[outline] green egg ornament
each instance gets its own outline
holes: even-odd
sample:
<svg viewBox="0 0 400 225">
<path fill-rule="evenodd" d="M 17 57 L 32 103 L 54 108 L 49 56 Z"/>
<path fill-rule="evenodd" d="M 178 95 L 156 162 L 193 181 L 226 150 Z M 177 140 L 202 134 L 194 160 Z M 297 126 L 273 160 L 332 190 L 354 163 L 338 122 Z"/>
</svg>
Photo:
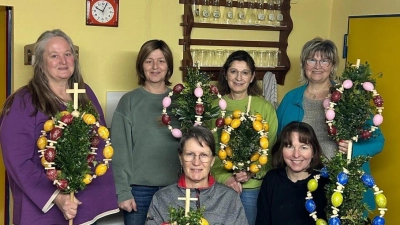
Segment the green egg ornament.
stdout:
<svg viewBox="0 0 400 225">
<path fill-rule="evenodd" d="M 376 203 L 379 207 L 380 208 L 386 208 L 387 202 L 387 200 L 384 194 L 380 193 L 381 194 L 377 194 L 375 197 L 375 201 Z"/>
<path fill-rule="evenodd" d="M 317 225 L 328 225 L 328 223 L 323 219 L 317 219 L 316 224 Z"/>
<path fill-rule="evenodd" d="M 334 207 L 338 207 L 342 204 L 343 200 L 343 197 L 341 193 L 339 192 L 334 192 L 336 193 L 332 194 L 331 200 L 332 204 Z"/>
<path fill-rule="evenodd" d="M 315 191 L 318 187 L 318 182 L 314 179 L 310 179 L 307 184 L 307 187 L 310 192 L 311 192 Z"/>
</svg>

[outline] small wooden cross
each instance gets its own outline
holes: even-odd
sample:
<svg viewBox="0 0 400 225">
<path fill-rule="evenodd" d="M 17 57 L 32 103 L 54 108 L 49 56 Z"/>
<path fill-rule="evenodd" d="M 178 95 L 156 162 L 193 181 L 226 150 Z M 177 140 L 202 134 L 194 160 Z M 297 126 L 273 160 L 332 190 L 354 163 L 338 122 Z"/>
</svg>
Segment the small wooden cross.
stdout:
<svg viewBox="0 0 400 225">
<path fill-rule="evenodd" d="M 191 199 L 192 201 L 196 201 L 199 199 L 197 198 L 190 198 L 190 190 L 188 187 L 186 190 L 186 196 L 184 197 L 178 197 L 178 200 L 185 200 L 185 217 L 189 216 L 188 215 L 188 213 L 190 209 L 190 203 Z"/>
<path fill-rule="evenodd" d="M 81 93 L 86 93 L 86 90 L 84 89 L 78 89 L 78 83 L 74 83 L 74 88 L 72 89 L 68 89 L 67 88 L 66 93 L 73 93 L 74 105 L 73 105 L 75 112 L 78 108 L 78 94 Z"/>
<path fill-rule="evenodd" d="M 357 59 L 355 66 L 354 64 L 351 66 L 358 68 L 359 68 L 360 64 L 360 59 Z"/>
</svg>

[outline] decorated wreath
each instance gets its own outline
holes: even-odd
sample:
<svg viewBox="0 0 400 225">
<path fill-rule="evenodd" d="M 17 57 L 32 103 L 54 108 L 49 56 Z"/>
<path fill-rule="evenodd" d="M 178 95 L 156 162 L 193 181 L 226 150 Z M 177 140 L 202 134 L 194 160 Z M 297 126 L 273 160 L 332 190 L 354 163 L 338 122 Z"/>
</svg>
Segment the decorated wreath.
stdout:
<svg viewBox="0 0 400 225">
<path fill-rule="evenodd" d="M 46 175 L 61 192 L 66 193 L 73 193 L 84 189 L 93 179 L 106 173 L 114 151 L 110 143 L 109 132 L 107 128 L 99 123 L 96 119 L 98 115 L 91 104 L 86 105 L 83 109 L 73 110 L 71 105 L 68 105 L 67 110 L 58 113 L 55 117 L 48 120 L 44 123 L 42 134 L 37 141 L 42 164 L 46 171 Z M 103 151 L 104 158 L 102 162 L 96 160 L 96 151 L 101 141 L 106 142 Z"/>
<path fill-rule="evenodd" d="M 373 77 L 368 62 L 364 65 L 354 66 L 348 65 L 340 78 L 341 82 L 335 85 L 333 91 L 328 99 L 324 100 L 324 106 L 326 109 L 326 122 L 329 126 L 328 133 L 335 141 L 344 140 L 352 140 L 357 142 L 359 138 L 368 139 L 373 136 L 373 133 L 383 121 L 382 110 L 383 112 L 383 99 L 375 89 L 376 82 Z M 373 124 L 366 125 L 366 120 L 372 119 Z M 374 105 L 371 104 L 372 101 Z"/>
<path fill-rule="evenodd" d="M 223 118 L 225 115 L 225 111 L 227 104 L 226 102 L 219 93 L 217 87 L 210 85 L 211 75 L 199 71 L 199 68 L 188 67 L 187 70 L 186 82 L 183 84 L 176 84 L 173 89 L 163 100 L 162 122 L 170 129 L 174 137 L 179 138 L 182 136 L 182 132 L 186 132 L 190 128 L 195 125 L 202 125 L 206 126 L 209 124 L 203 122 L 218 118 L 216 121 L 216 127 L 211 131 L 216 131 L 216 129 L 223 126 Z M 170 125 L 171 119 L 167 112 L 167 108 L 172 106 L 172 113 L 179 119 L 181 127 L 179 128 L 174 128 Z M 219 98 L 219 107 L 212 107 L 212 101 Z"/>
<path fill-rule="evenodd" d="M 314 176 L 314 179 L 310 179 L 307 185 L 308 190 L 306 199 L 305 206 L 311 217 L 316 221 L 316 225 L 324 225 L 328 223 L 322 218 L 317 218 L 316 211 L 316 205 L 313 199 L 312 192 L 318 188 L 318 181 L 321 176 L 324 177 L 329 178 L 330 182 L 326 187 L 326 197 L 328 200 L 328 205 L 326 209 L 329 225 L 364 225 L 366 221 L 363 215 L 364 213 L 369 211 L 368 206 L 363 203 L 363 194 L 369 187 L 374 191 L 375 199 L 379 211 L 379 215 L 375 216 L 372 221 L 372 225 L 384 225 L 385 221 L 384 216 L 387 210 L 387 200 L 381 189 L 376 185 L 372 176 L 360 170 L 361 166 L 371 158 L 360 156 L 354 159 L 349 163 L 343 159 L 342 153 L 339 153 L 329 161 L 324 160 L 325 167 L 321 169 L 320 175 Z"/>
<path fill-rule="evenodd" d="M 170 218 L 168 222 L 165 222 L 160 225 L 209 225 L 208 221 L 203 217 L 203 213 L 205 209 L 204 207 L 194 210 L 190 210 L 185 217 L 185 209 L 182 207 L 175 208 L 171 206 L 170 205 L 169 210 Z"/>
<path fill-rule="evenodd" d="M 261 166 L 266 164 L 268 160 L 267 155 L 269 142 L 268 141 L 268 134 L 269 126 L 267 122 L 265 122 L 260 114 L 251 115 L 248 113 L 244 113 L 239 110 L 235 110 L 232 115 L 226 117 L 224 121 L 225 125 L 222 131 L 220 141 L 220 150 L 218 151 L 218 155 L 224 165 L 224 168 L 228 170 L 239 171 L 249 171 L 253 173 L 257 173 L 260 170 Z"/>
</svg>

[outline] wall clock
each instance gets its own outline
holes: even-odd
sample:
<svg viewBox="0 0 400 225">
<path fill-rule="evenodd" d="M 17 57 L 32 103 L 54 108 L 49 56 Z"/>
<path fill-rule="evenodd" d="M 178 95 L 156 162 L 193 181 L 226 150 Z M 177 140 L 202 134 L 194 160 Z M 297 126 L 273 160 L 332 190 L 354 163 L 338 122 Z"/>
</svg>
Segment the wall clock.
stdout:
<svg viewBox="0 0 400 225">
<path fill-rule="evenodd" d="M 86 24 L 88 25 L 99 26 L 103 26 L 118 27 L 118 20 L 119 4 L 119 0 L 86 0 L 87 4 L 86 17 Z"/>
</svg>

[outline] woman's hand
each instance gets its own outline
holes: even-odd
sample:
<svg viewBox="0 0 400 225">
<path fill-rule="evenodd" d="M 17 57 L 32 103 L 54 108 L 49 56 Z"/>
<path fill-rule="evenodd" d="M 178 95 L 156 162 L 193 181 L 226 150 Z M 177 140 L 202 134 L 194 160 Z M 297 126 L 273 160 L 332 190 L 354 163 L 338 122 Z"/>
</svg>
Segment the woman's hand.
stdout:
<svg viewBox="0 0 400 225">
<path fill-rule="evenodd" d="M 254 174 L 249 172 L 244 171 L 240 171 L 242 172 L 234 173 L 234 176 L 237 182 L 244 183 L 245 183 L 250 179 L 251 179 L 252 176 L 254 176 Z"/>
<path fill-rule="evenodd" d="M 229 187 L 230 187 L 240 194 L 241 194 L 242 190 L 242 186 L 240 182 L 238 182 L 234 176 L 229 177 L 226 181 L 225 184 L 226 185 Z"/>
<path fill-rule="evenodd" d="M 59 193 L 54 200 L 54 202 L 61 211 L 63 213 L 64 217 L 66 220 L 70 220 L 76 217 L 78 206 L 78 205 L 82 204 L 78 199 L 74 197 L 73 201 L 71 201 L 71 198 L 69 194 L 67 194 Z"/>
<path fill-rule="evenodd" d="M 346 154 L 348 153 L 348 149 L 349 141 L 347 140 L 340 140 L 338 143 L 338 151 L 341 153 Z"/>
<path fill-rule="evenodd" d="M 132 199 L 129 199 L 119 203 L 119 208 L 128 212 L 131 212 L 132 210 L 137 211 L 137 206 L 135 201 L 133 197 Z"/>
</svg>

